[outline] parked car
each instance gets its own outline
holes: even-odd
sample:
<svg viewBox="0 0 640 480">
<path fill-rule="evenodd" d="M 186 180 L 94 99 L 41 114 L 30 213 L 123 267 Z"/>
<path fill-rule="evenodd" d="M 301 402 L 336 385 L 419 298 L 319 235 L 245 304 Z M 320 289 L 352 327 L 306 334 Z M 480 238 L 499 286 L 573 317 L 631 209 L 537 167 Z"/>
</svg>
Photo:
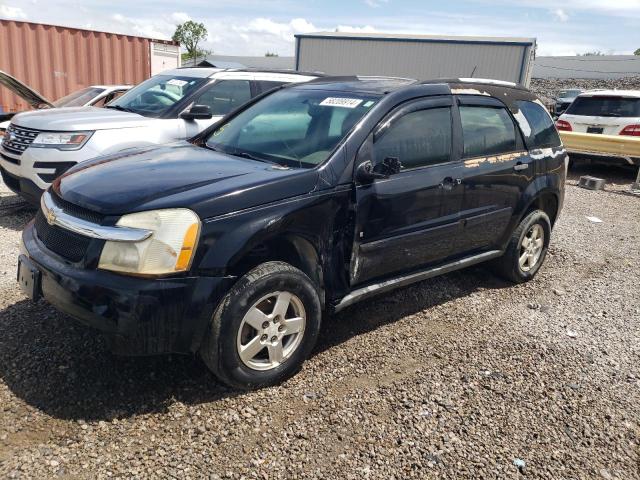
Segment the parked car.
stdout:
<svg viewBox="0 0 640 480">
<path fill-rule="evenodd" d="M 565 90 L 561 90 L 558 94 L 558 96 L 555 102 L 554 115 L 558 116 L 562 115 L 575 99 L 578 95 L 582 93 L 582 90 L 578 89 L 567 89 Z"/>
<path fill-rule="evenodd" d="M 31 88 L 5 72 L 0 71 L 0 85 L 4 86 L 23 99 L 33 108 L 40 109 L 85 106 L 90 106 L 101 107 L 118 97 L 132 87 L 129 85 L 94 85 L 76 91 L 55 101 L 50 101 Z M 0 119 L 5 120 L 0 122 L 0 135 L 3 135 L 10 123 L 9 119 L 13 117 L 16 113 L 4 113 L 0 115 Z"/>
<path fill-rule="evenodd" d="M 421 83 L 403 79 L 356 78 L 324 79 L 278 89 L 246 105 L 187 143 L 133 150 L 84 162 L 58 178 L 44 195 L 35 220 L 23 232 L 17 279 L 31 298 L 43 297 L 60 310 L 107 333 L 118 353 L 152 354 L 168 352 L 199 353 L 213 373 L 228 384 L 243 389 L 275 384 L 296 372 L 315 344 L 323 312 L 332 313 L 386 291 L 489 260 L 504 277 L 516 283 L 532 280 L 545 260 L 552 229 L 563 205 L 566 155 L 550 115 L 529 91 L 511 84 L 456 80 Z"/>
<path fill-rule="evenodd" d="M 192 137 L 253 97 L 283 83 L 308 81 L 319 76 L 286 71 L 225 70 L 210 68 L 183 68 L 164 72 L 141 83 L 102 109 L 88 107 L 29 112 L 16 115 L 8 128 L 0 149 L 0 168 L 5 185 L 37 207 L 42 193 L 54 179 L 76 164 L 98 156 L 132 148 L 163 144 Z"/>
<path fill-rule="evenodd" d="M 622 137 L 640 137 L 640 91 L 610 90 L 612 91 L 594 91 L 581 93 L 563 115 L 559 117 L 556 123 L 558 130 L 562 131 Z M 640 159 L 616 154 L 601 154 L 590 151 L 570 150 L 572 160 L 585 160 L 609 163 L 619 163 L 625 165 L 640 165 Z"/>
</svg>

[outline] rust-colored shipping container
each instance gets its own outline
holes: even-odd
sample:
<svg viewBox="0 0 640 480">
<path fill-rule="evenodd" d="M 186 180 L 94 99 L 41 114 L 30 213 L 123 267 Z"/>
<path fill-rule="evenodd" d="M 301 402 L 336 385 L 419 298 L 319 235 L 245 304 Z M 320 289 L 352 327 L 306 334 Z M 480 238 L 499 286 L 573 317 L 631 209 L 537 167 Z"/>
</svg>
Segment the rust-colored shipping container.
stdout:
<svg viewBox="0 0 640 480">
<path fill-rule="evenodd" d="M 137 84 L 151 75 L 151 67 L 152 43 L 157 44 L 175 45 L 174 42 L 133 36 L 10 20 L 0 20 L 0 69 L 8 73 L 37 91 L 51 101 L 58 99 L 74 91 L 91 85 L 106 84 Z M 12 112 L 30 109 L 28 104 L 5 88 L 0 86 L 0 105 L 5 112 Z"/>
</svg>

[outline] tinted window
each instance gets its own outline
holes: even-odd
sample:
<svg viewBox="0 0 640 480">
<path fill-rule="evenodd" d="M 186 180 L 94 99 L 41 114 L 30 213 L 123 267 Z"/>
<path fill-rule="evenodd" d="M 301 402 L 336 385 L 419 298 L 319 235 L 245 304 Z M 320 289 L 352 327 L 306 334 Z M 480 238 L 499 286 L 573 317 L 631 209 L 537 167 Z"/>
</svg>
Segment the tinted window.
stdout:
<svg viewBox="0 0 640 480">
<path fill-rule="evenodd" d="M 452 137 L 451 116 L 451 108 L 445 107 L 411 112 L 399 118 L 389 128 L 375 143 L 374 148 L 375 162 L 378 163 L 388 157 L 394 157 L 399 158 L 403 169 L 407 169 L 446 162 L 450 159 Z"/>
<path fill-rule="evenodd" d="M 194 104 L 201 105 L 206 105 L 210 107 L 212 115 L 217 116 L 225 115 L 242 105 L 251 99 L 250 82 L 245 80 L 227 80 L 217 82 L 200 96 L 195 100 Z"/>
<path fill-rule="evenodd" d="M 325 161 L 338 144 L 353 127 L 377 102 L 377 96 L 352 93 L 299 89 L 294 88 L 277 91 L 260 100 L 226 122 L 215 127 L 207 141 L 208 147 L 230 154 L 273 162 L 294 167 L 308 168 L 313 167 Z"/>
<path fill-rule="evenodd" d="M 640 116 L 640 98 L 628 98 L 605 96 L 593 96 L 591 97 L 578 97 L 567 110 L 566 114 L 586 116 L 623 117 L 636 117 Z"/>
<path fill-rule="evenodd" d="M 466 157 L 485 156 L 516 151 L 516 136 L 515 127 L 507 111 L 502 108 L 475 106 L 460 106 L 460 111 L 464 141 L 464 153 Z"/>
<path fill-rule="evenodd" d="M 536 103 L 525 101 L 518 101 L 517 105 L 529 124 L 530 131 L 526 131 L 526 128 L 523 128 L 523 132 L 528 139 L 529 148 L 542 148 L 556 146 L 561 144 L 559 136 L 550 116 L 544 108 Z"/>
<path fill-rule="evenodd" d="M 274 81 L 257 81 L 255 82 L 258 87 L 260 93 L 262 93 L 268 91 L 272 89 L 280 86 L 284 84 L 284 82 Z"/>
</svg>

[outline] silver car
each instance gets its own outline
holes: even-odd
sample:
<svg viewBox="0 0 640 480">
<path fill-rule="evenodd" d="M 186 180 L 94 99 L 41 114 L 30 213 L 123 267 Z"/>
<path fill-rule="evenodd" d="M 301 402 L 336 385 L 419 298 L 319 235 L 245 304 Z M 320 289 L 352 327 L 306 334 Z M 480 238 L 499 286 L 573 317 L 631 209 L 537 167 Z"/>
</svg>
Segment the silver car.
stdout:
<svg viewBox="0 0 640 480">
<path fill-rule="evenodd" d="M 257 95 L 285 83 L 304 82 L 314 79 L 317 75 L 283 71 L 262 71 L 204 68 L 182 68 L 164 72 L 141 83 L 103 108 L 87 107 L 43 110 L 17 114 L 7 129 L 0 150 L 0 168 L 5 185 L 34 205 L 38 204 L 42 192 L 59 176 L 76 164 L 98 156 L 117 152 L 127 149 L 168 143 L 192 137 Z"/>
</svg>

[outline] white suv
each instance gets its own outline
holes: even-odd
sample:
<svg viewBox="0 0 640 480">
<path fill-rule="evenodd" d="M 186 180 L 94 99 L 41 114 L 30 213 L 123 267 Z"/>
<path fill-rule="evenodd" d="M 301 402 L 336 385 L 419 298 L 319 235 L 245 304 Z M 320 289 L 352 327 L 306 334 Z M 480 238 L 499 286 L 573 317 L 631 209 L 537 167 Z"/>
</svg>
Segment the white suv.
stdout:
<svg viewBox="0 0 640 480">
<path fill-rule="evenodd" d="M 613 90 L 609 91 L 600 90 L 582 93 L 576 98 L 563 115 L 556 121 L 557 130 L 602 135 L 640 137 L 640 91 Z M 624 162 L 628 164 L 640 164 L 640 159 L 630 158 L 624 158 Z M 569 152 L 578 155 L 582 153 L 588 156 L 588 152 Z"/>
<path fill-rule="evenodd" d="M 281 71 L 224 70 L 211 68 L 180 68 L 157 75 L 136 86 L 104 108 L 85 107 L 43 110 L 17 114 L 7 129 L 0 150 L 0 168 L 5 185 L 36 206 L 42 193 L 53 180 L 78 163 L 99 156 L 133 148 L 168 143 L 192 137 L 220 119 L 225 115 L 263 92 L 286 83 L 303 82 L 315 79 L 318 75 Z"/>
</svg>

